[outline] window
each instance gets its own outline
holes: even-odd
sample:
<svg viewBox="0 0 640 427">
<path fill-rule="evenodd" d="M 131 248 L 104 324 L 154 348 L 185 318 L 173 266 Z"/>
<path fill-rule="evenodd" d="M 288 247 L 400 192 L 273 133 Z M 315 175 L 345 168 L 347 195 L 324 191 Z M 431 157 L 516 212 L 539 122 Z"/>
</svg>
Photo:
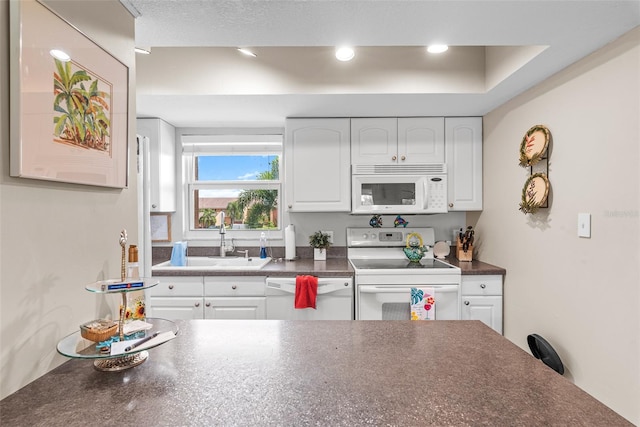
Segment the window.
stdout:
<svg viewBox="0 0 640 427">
<path fill-rule="evenodd" d="M 183 135 L 182 140 L 187 194 L 186 198 L 189 230 L 201 233 L 219 230 L 223 221 L 226 229 L 238 236 L 248 237 L 266 230 L 278 230 L 280 222 L 281 179 L 280 174 L 282 147 L 282 135 Z"/>
</svg>

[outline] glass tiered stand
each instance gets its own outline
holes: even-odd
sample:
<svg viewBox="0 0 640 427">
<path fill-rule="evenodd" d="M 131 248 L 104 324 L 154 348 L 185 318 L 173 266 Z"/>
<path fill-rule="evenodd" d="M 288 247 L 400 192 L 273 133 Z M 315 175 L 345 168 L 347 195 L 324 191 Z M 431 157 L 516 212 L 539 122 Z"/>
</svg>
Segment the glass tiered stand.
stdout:
<svg viewBox="0 0 640 427">
<path fill-rule="evenodd" d="M 141 350 L 134 349 L 124 354 L 113 355 L 109 352 L 103 352 L 96 342 L 90 341 L 82 337 L 79 330 L 60 340 L 57 346 L 58 352 L 66 357 L 82 359 L 93 359 L 95 368 L 100 371 L 120 371 L 137 366 L 144 362 L 149 356 L 146 350 L 162 344 L 163 342 L 150 346 L 146 346 Z M 125 316 L 127 309 L 127 292 L 144 290 L 157 285 L 160 281 L 144 277 L 142 279 L 108 280 L 95 282 L 86 286 L 86 290 L 96 293 L 109 294 L 118 293 L 122 294 L 122 301 L 117 333 L 121 342 L 128 337 L 124 335 Z M 175 336 L 178 332 L 177 325 L 173 322 L 165 319 L 153 318 L 145 318 L 144 321 L 152 325 L 150 329 L 134 334 L 135 338 L 143 338 L 152 336 L 157 332 L 163 332 L 172 331 Z"/>
</svg>

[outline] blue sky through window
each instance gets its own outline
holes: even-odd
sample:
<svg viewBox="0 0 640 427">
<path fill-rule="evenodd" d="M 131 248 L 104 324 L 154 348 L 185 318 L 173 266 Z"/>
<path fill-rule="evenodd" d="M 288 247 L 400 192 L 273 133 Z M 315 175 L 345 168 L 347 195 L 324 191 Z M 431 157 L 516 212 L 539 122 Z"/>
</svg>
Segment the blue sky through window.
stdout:
<svg viewBox="0 0 640 427">
<path fill-rule="evenodd" d="M 198 156 L 198 180 L 201 181 L 256 180 L 259 173 L 271 170 L 270 162 L 276 158 L 276 155 L 256 155 L 234 156 Z"/>
</svg>

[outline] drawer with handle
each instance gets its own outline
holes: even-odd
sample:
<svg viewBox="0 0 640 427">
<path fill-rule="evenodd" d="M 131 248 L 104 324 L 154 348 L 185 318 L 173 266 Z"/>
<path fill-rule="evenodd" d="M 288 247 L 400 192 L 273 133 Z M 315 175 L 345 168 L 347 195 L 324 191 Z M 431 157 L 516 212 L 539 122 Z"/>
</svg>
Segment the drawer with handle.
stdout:
<svg viewBox="0 0 640 427">
<path fill-rule="evenodd" d="M 205 277 L 205 291 L 204 296 L 265 296 L 265 278 L 262 276 L 248 276 L 244 277 L 224 276 L 216 277 L 213 276 L 209 277 Z"/>
<path fill-rule="evenodd" d="M 502 295 L 502 277 L 498 275 L 494 276 L 482 276 L 462 277 L 461 290 L 461 295 Z"/>
<path fill-rule="evenodd" d="M 162 278 L 157 286 L 152 287 L 145 291 L 148 296 L 168 296 L 166 297 L 175 296 L 196 296 L 203 297 L 203 282 L 201 277 L 168 277 L 166 278 Z"/>
</svg>

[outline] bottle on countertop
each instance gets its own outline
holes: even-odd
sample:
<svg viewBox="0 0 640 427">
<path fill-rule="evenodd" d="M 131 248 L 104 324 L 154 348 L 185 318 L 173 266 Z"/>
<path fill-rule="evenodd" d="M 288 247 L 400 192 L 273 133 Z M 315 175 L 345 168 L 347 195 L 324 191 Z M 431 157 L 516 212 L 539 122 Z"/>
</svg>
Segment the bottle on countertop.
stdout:
<svg viewBox="0 0 640 427">
<path fill-rule="evenodd" d="M 128 268 L 127 277 L 135 279 L 139 279 L 139 272 L 138 253 L 138 249 L 136 245 L 130 245 L 128 255 Z"/>
<path fill-rule="evenodd" d="M 265 258 L 267 257 L 266 250 L 266 243 L 267 241 L 266 236 L 264 232 L 262 232 L 260 238 L 260 258 L 264 259 Z"/>
</svg>

